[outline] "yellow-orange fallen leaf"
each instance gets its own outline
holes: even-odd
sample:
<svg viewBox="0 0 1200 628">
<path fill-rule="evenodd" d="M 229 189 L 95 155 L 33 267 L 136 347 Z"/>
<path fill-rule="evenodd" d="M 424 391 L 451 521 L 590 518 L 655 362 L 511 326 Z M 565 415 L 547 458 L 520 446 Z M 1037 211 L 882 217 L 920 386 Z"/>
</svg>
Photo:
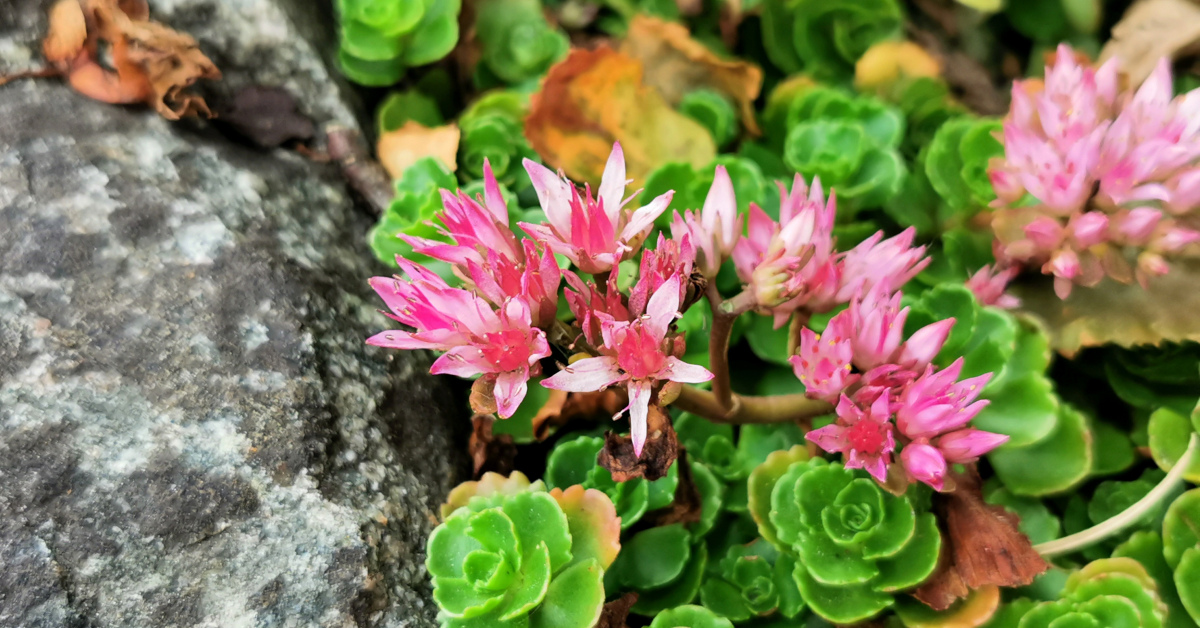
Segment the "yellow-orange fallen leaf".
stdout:
<svg viewBox="0 0 1200 628">
<path fill-rule="evenodd" d="M 378 159 L 393 179 L 399 179 L 406 169 L 422 158 L 427 157 L 437 157 L 452 171 L 456 170 L 456 157 L 461 133 L 455 124 L 429 128 L 409 119 L 401 128 L 381 134 L 377 143 L 377 151 Z"/>
<path fill-rule="evenodd" d="M 1187 0 L 1141 0 L 1131 6 L 1120 20 L 1112 29 L 1112 37 L 1101 50 L 1100 61 L 1103 62 L 1115 56 L 1119 58 L 1122 70 L 1127 73 L 1132 84 L 1137 86 L 1148 77 L 1161 58 L 1168 57 L 1173 59 L 1200 51 L 1200 4 Z"/>
<path fill-rule="evenodd" d="M 165 118 L 174 119 L 189 115 L 213 116 L 201 97 L 182 91 L 200 79 L 219 79 L 221 75 L 215 66 L 199 49 L 195 39 L 149 20 L 146 0 L 59 0 L 50 10 L 48 33 L 43 42 L 43 51 L 48 61 L 67 77 L 73 88 L 89 97 L 109 103 L 124 104 L 143 102 L 152 106 Z M 101 63 L 100 57 L 107 48 L 108 64 Z"/>
<path fill-rule="evenodd" d="M 934 77 L 939 76 L 941 71 L 941 63 L 922 47 L 910 41 L 884 41 L 871 46 L 857 62 L 855 68 L 855 86 L 861 90 L 870 90 L 880 86 L 889 85 L 901 78 Z"/>
<path fill-rule="evenodd" d="M 525 121 L 525 133 L 532 146 L 552 167 L 560 168 L 576 181 L 598 184 L 614 141 L 620 141 L 626 158 L 628 176 L 639 182 L 656 167 L 669 161 L 687 162 L 697 168 L 705 167 L 715 158 L 716 148 L 710 133 L 697 122 L 672 109 L 659 92 L 643 83 L 643 65 L 637 60 L 605 46 L 594 50 L 573 49 L 567 57 L 550 69 L 539 92 L 532 96 L 530 112 Z"/>
<path fill-rule="evenodd" d="M 760 67 L 746 61 L 723 59 L 701 43 L 692 39 L 686 27 L 676 22 L 669 22 L 641 14 L 631 21 L 625 38 L 620 45 L 620 51 L 640 61 L 644 68 L 644 82 L 659 91 L 671 106 L 677 106 L 686 94 L 699 88 L 711 88 L 728 96 L 739 107 L 743 125 L 750 133 L 757 135 L 760 131 L 755 119 L 753 103 L 760 93 L 764 76 Z"/>
<path fill-rule="evenodd" d="M 1140 345 L 1158 345 L 1164 342 L 1200 341 L 1200 260 L 1194 259 L 1171 260 L 1171 270 L 1165 275 L 1149 279 L 1145 290 L 1136 282 L 1126 285 L 1107 279 L 1093 288 L 1074 287 L 1068 299 L 1062 300 L 1055 295 L 1049 280 L 1044 278 L 1013 286 L 1013 292 L 1022 299 L 1021 310 L 1035 315 L 1045 321 L 1054 348 L 1069 357 L 1082 348 L 1112 343 L 1124 347 Z"/>
</svg>

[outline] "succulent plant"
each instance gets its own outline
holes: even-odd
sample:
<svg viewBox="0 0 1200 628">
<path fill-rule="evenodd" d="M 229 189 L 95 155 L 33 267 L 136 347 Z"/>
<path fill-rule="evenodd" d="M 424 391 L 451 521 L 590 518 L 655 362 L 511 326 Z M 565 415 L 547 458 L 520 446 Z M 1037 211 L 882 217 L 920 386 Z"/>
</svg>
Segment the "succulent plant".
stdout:
<svg viewBox="0 0 1200 628">
<path fill-rule="evenodd" d="M 997 198 L 987 171 L 990 159 L 1003 156 L 1004 149 L 998 138 L 1001 130 L 1000 120 L 962 116 L 940 126 L 930 141 L 923 155 L 924 173 L 946 206 L 943 223 L 955 217 L 971 216 Z"/>
<path fill-rule="evenodd" d="M 506 84 L 517 84 L 539 77 L 556 61 L 565 55 L 569 47 L 565 33 L 546 22 L 540 0 L 484 0 L 475 5 L 476 14 L 475 29 L 481 52 L 480 70 Z M 485 84 L 491 83 L 485 79 L 480 81 Z"/>
<path fill-rule="evenodd" d="M 1025 603 L 1015 606 L 1014 611 L 1005 615 L 1006 625 L 1014 625 L 1020 628 L 1044 628 L 1066 626 L 1124 626 L 1144 628 L 1162 628 L 1168 609 L 1158 595 L 1156 584 L 1141 564 L 1130 558 L 1108 558 L 1093 561 L 1069 577 L 1059 599 L 1032 605 Z M 1021 616 L 1017 624 L 1012 623 L 1017 615 Z"/>
<path fill-rule="evenodd" d="M 855 63 L 873 44 L 900 35 L 904 17 L 901 5 L 894 0 L 764 0 L 762 4 L 763 43 L 772 62 L 786 73 L 791 74 L 804 70 L 811 75 L 823 78 L 852 76 Z"/>
<path fill-rule="evenodd" d="M 516 475 L 511 482 L 492 478 L 490 484 L 475 483 L 462 493 L 474 493 L 464 504 L 450 511 L 444 522 L 435 529 L 428 540 L 426 566 L 433 579 L 433 596 L 440 609 L 439 619 L 444 627 L 493 626 L 504 627 L 591 628 L 598 619 L 604 602 L 603 572 L 616 558 L 619 548 L 619 526 L 613 506 L 602 492 L 575 487 L 547 493 L 540 482 L 531 484 Z M 480 491 L 493 485 L 504 490 Z"/>
<path fill-rule="evenodd" d="M 680 111 L 703 125 L 712 135 L 718 148 L 728 145 L 736 136 L 739 130 L 738 114 L 732 102 L 721 93 L 711 89 L 697 89 L 684 95 L 678 106 Z"/>
<path fill-rule="evenodd" d="M 732 628 L 733 624 L 728 619 L 721 617 L 705 607 L 693 605 L 684 605 L 678 607 L 665 610 L 659 613 L 650 624 L 650 628 Z"/>
<path fill-rule="evenodd" d="M 781 555 L 765 541 L 759 540 L 747 545 L 736 545 L 729 548 L 725 557 L 709 569 L 710 573 L 701 586 L 700 596 L 703 606 L 736 623 L 759 617 L 796 617 L 805 607 L 792 575 L 796 561 L 789 556 Z"/>
<path fill-rule="evenodd" d="M 605 444 L 602 438 L 582 435 L 558 442 L 548 457 L 545 481 L 552 488 L 580 485 L 602 491 L 612 500 L 621 519 L 621 528 L 627 529 L 639 521 L 647 512 L 666 507 L 673 501 L 679 480 L 678 465 L 672 465 L 665 477 L 653 481 L 637 478 L 622 482 L 616 482 L 609 471 L 597 463 L 597 457 Z"/>
<path fill-rule="evenodd" d="M 851 623 L 871 617 L 894 604 L 894 593 L 917 586 L 933 572 L 937 562 L 942 540 L 932 513 L 917 513 L 908 497 L 888 494 L 862 471 L 852 471 L 821 459 L 808 459 L 800 447 L 773 454 L 750 477 L 751 510 L 763 537 L 777 546 L 781 553 L 797 558 L 793 576 L 802 598 L 814 613 L 835 623 Z"/>
<path fill-rule="evenodd" d="M 511 90 L 495 90 L 485 94 L 469 106 L 460 117 L 458 123 L 462 134 L 459 147 L 459 175 L 473 181 L 483 180 L 483 166 L 485 159 L 489 163 L 497 180 L 518 194 L 530 187 L 530 182 L 521 165 L 523 159 L 540 160 L 523 135 L 523 120 L 528 110 L 528 96 Z"/>
<path fill-rule="evenodd" d="M 462 0 L 428 0 L 420 2 L 397 2 L 393 0 L 338 0 L 337 5 L 340 23 L 339 66 L 350 80 L 368 86 L 388 86 L 400 81 L 408 67 L 423 65 L 439 60 L 452 50 L 458 39 L 458 17 Z"/>
</svg>

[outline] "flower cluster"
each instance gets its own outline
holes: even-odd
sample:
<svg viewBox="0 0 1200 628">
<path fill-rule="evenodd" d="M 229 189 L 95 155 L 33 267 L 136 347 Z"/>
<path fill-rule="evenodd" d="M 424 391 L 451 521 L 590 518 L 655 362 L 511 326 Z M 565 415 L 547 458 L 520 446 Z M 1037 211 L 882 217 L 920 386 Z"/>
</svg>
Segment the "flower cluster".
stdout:
<svg viewBox="0 0 1200 628">
<path fill-rule="evenodd" d="M 1191 211 L 1200 201 L 1200 93 L 1195 91 L 1173 99 L 1169 59 L 1163 59 L 1146 82 L 1134 92 L 1122 89 L 1115 58 L 1094 69 L 1067 46 L 1061 45 L 1043 80 L 1031 79 L 1014 83 L 1011 108 L 1003 127 L 1004 157 L 993 162 L 989 174 L 998 198 L 993 223 L 1003 259 L 1041 267 L 1043 273 L 1054 275 L 1057 294 L 1065 299 L 1074 284 L 1093 286 L 1106 276 L 1125 283 L 1167 273 L 1166 256 L 1200 240 L 1200 232 L 1191 227 Z M 1137 253 L 1132 265 L 1126 253 Z"/>
<path fill-rule="evenodd" d="M 795 313 L 802 310 L 808 314 L 826 312 L 878 284 L 901 285 L 917 274 L 928 264 L 923 247 L 911 247 L 916 230 L 910 229 L 884 241 L 882 232 L 877 233 L 845 253 L 836 252 L 833 231 L 837 200 L 832 192 L 826 201 L 818 178 L 809 189 L 801 175 L 797 175 L 790 192 L 780 184 L 781 205 L 778 223 L 753 202 L 750 207 L 748 234 L 737 242 L 732 254 L 738 275 L 753 293 L 757 311 L 773 316 L 777 327 L 781 326 Z"/>
<path fill-rule="evenodd" d="M 902 336 L 909 308 L 900 308 L 901 294 L 887 292 L 887 284 L 879 284 L 830 320 L 821 336 L 808 329 L 802 331 L 799 354 L 790 358 L 798 378 L 805 384 L 808 396 L 836 403 L 837 422 L 809 432 L 807 438 L 826 451 L 843 453 L 847 468 L 863 468 L 880 482 L 886 481 L 898 439 L 902 442 L 900 457 L 907 478 L 942 490 L 948 463 L 968 463 L 1005 442 L 1009 438 L 966 426 L 989 402 L 977 399 L 991 374 L 958 381 L 962 358 L 941 371 L 931 363 L 943 346 L 955 321 L 949 318 L 923 327 L 906 340 Z"/>
</svg>

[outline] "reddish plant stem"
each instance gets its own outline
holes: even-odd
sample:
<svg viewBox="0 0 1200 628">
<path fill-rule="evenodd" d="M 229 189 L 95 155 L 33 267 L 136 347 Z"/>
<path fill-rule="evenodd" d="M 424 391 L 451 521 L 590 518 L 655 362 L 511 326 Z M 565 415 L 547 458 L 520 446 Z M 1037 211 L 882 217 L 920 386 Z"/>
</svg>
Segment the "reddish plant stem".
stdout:
<svg viewBox="0 0 1200 628">
<path fill-rule="evenodd" d="M 710 370 L 714 376 L 712 383 L 713 394 L 718 404 L 727 412 L 734 408 L 728 361 L 728 348 L 734 322 L 739 315 L 753 307 L 753 293 L 746 290 L 728 301 L 723 300 L 714 282 L 709 282 L 706 288 L 707 295 L 713 316 L 709 342 Z"/>
<path fill-rule="evenodd" d="M 677 399 L 673 402 L 673 406 L 717 423 L 740 424 L 758 424 L 781 423 L 800 421 L 831 413 L 835 410 L 832 405 L 822 401 L 809 399 L 802 394 L 797 394 L 770 396 L 754 396 L 732 395 L 732 409 L 726 409 L 719 402 L 714 393 L 691 386 L 683 386 Z"/>
</svg>

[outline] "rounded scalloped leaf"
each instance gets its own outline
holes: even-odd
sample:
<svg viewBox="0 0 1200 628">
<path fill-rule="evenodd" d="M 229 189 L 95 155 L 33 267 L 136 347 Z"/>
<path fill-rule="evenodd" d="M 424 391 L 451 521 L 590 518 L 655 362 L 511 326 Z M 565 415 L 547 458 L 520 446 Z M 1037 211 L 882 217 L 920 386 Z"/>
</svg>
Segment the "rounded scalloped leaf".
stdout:
<svg viewBox="0 0 1200 628">
<path fill-rule="evenodd" d="M 792 464 L 806 462 L 810 458 L 805 446 L 797 445 L 785 451 L 777 451 L 768 455 L 766 460 L 751 473 L 748 480 L 748 510 L 758 526 L 760 535 L 771 544 L 777 546 L 781 545 L 775 527 L 770 518 L 771 506 L 771 494 L 776 484 L 783 475 L 787 473 Z"/>
<path fill-rule="evenodd" d="M 720 514 L 726 487 L 709 468 L 702 463 L 689 460 L 691 467 L 693 481 L 701 498 L 700 520 L 687 525 L 695 540 L 705 536 L 714 526 L 718 515 Z"/>
<path fill-rule="evenodd" d="M 556 444 L 548 456 L 544 478 L 547 485 L 553 488 L 564 488 L 585 483 L 596 464 L 596 458 L 603 447 L 603 438 L 582 435 L 571 439 L 565 439 Z"/>
<path fill-rule="evenodd" d="M 794 579 L 801 594 L 807 605 L 814 613 L 831 622 L 841 624 L 850 624 L 870 618 L 892 605 L 894 600 L 891 594 L 874 591 L 869 585 L 844 586 L 840 587 L 823 585 L 812 578 L 803 563 L 797 562 L 793 574 Z"/>
<path fill-rule="evenodd" d="M 1172 569 L 1177 568 L 1184 552 L 1188 549 L 1200 546 L 1200 489 L 1192 489 L 1179 496 L 1169 507 L 1163 522 L 1163 556 Z"/>
<path fill-rule="evenodd" d="M 1051 434 L 1037 443 L 1024 447 L 1002 447 L 987 455 L 996 474 L 1008 489 L 1018 495 L 1041 496 L 1064 492 L 1086 479 L 1091 471 L 1093 460 L 1092 438 L 1087 418 L 1077 410 L 1064 404 L 1060 408 L 1057 425 Z"/>
<path fill-rule="evenodd" d="M 596 559 L 602 569 L 607 569 L 616 558 L 621 547 L 620 540 L 621 522 L 611 501 L 606 494 L 595 489 L 585 489 L 577 484 L 564 490 L 558 488 L 552 489 L 549 493 L 559 504 L 567 518 L 572 541 L 571 553 L 573 562 L 580 562 L 590 559 Z"/>
<path fill-rule="evenodd" d="M 1195 430 L 1191 419 L 1167 408 L 1159 408 L 1150 415 L 1148 430 L 1151 455 L 1161 470 L 1169 472 L 1185 453 L 1190 439 Z M 1193 456 L 1193 460 L 1182 476 L 1189 482 L 1200 483 L 1200 456 Z"/>
<path fill-rule="evenodd" d="M 977 311 L 976 322 L 972 334 L 962 352 L 963 362 L 960 378 L 973 377 L 991 372 L 995 378 L 1001 376 L 1015 349 L 1018 335 L 1018 324 L 1014 316 L 1004 311 L 993 308 L 981 308 Z"/>
<path fill-rule="evenodd" d="M 1094 525 L 1116 516 L 1128 509 L 1144 497 L 1164 479 L 1165 474 L 1157 469 L 1147 469 L 1137 480 L 1127 481 L 1105 481 L 1097 486 L 1087 507 L 1089 518 Z M 1145 512 L 1139 519 L 1139 526 L 1150 525 L 1162 512 L 1163 504 L 1158 504 Z"/>
<path fill-rule="evenodd" d="M 1156 591 L 1157 585 L 1145 568 L 1139 562 L 1132 558 L 1117 557 L 1095 560 L 1070 575 L 1067 580 L 1064 592 L 1064 597 L 1071 597 L 1085 584 L 1096 581 L 1102 581 L 1111 576 L 1117 575 L 1132 578 L 1142 588 Z"/>
<path fill-rule="evenodd" d="M 1094 462 L 1092 472 L 1093 477 L 1113 475 L 1129 469 L 1137 460 L 1134 444 L 1126 432 L 1107 422 L 1097 421 L 1092 424 L 1094 456 Z"/>
<path fill-rule="evenodd" d="M 682 574 L 692 554 L 691 536 L 681 523 L 647 529 L 636 534 L 624 544 L 623 549 L 613 566 L 614 576 L 622 586 L 640 591 L 657 589 L 669 585 Z"/>
<path fill-rule="evenodd" d="M 650 628 L 733 628 L 732 622 L 728 619 L 719 616 L 702 606 L 686 605 L 661 611 L 650 624 Z"/>
<path fill-rule="evenodd" d="M 735 622 L 743 622 L 755 616 L 754 612 L 748 607 L 742 597 L 742 591 L 733 584 L 721 578 L 710 577 L 701 584 L 700 595 L 701 604 L 706 608 L 723 617 Z"/>
<path fill-rule="evenodd" d="M 603 583 L 603 569 L 593 558 L 575 564 L 567 568 L 553 578 L 548 587 L 542 603 L 529 615 L 529 628 L 593 628 L 599 619 L 604 606 L 605 594 Z"/>
<path fill-rule="evenodd" d="M 985 624 L 995 615 L 1000 605 L 1000 588 L 994 585 L 987 585 L 971 591 L 967 598 L 960 600 L 944 611 L 935 611 L 928 606 L 912 598 L 906 596 L 898 599 L 895 609 L 896 613 L 907 628 L 976 628 Z"/>
<path fill-rule="evenodd" d="M 1054 390 L 1053 382 L 1040 372 L 1031 372 L 1015 378 L 1005 380 L 1000 384 L 986 387 L 982 397 L 991 401 L 973 420 L 972 425 L 985 431 L 1008 435 L 1010 439 L 1003 447 L 1015 449 L 1032 445 L 1048 438 L 1056 428 L 1059 420 L 1061 402 Z"/>
<path fill-rule="evenodd" d="M 985 628 L 1018 628 L 1021 620 L 1030 610 L 1036 606 L 1036 602 L 1030 599 L 1022 597 L 1010 601 L 1002 605 L 985 625 Z"/>
<path fill-rule="evenodd" d="M 1113 551 L 1112 556 L 1131 558 L 1138 561 L 1155 580 L 1159 594 L 1169 609 L 1166 624 L 1169 628 L 1194 628 L 1194 625 L 1182 603 L 1174 581 L 1174 575 L 1163 555 L 1163 544 L 1161 535 L 1154 531 L 1136 531 Z"/>
<path fill-rule="evenodd" d="M 791 127 L 785 140 L 783 156 L 784 162 L 795 171 L 806 173 L 810 178 L 819 177 L 824 185 L 834 187 L 851 182 L 861 166 L 865 156 L 872 143 L 861 126 L 849 120 L 833 119 L 819 119 L 801 122 Z"/>
<path fill-rule="evenodd" d="M 915 532 L 899 553 L 878 562 L 880 575 L 870 584 L 878 590 L 892 592 L 909 589 L 917 586 L 927 579 L 936 568 L 941 547 L 941 537 L 936 518 L 932 513 L 924 513 L 916 518 Z"/>
<path fill-rule="evenodd" d="M 665 587 L 648 591 L 639 591 L 639 598 L 630 611 L 640 615 L 652 616 L 665 609 L 691 603 L 697 597 L 707 565 L 708 552 L 705 544 L 698 544 L 693 548 L 690 559 L 677 579 Z"/>
<path fill-rule="evenodd" d="M 473 497 L 490 497 L 496 495 L 511 495 L 525 491 L 540 491 L 545 489 L 541 481 L 531 483 L 527 477 L 519 471 L 514 471 L 509 477 L 493 472 L 484 473 L 480 480 L 463 482 L 450 491 L 447 497 L 447 501 L 440 506 L 440 514 L 444 521 L 456 510 L 467 505 Z"/>
<path fill-rule="evenodd" d="M 1194 621 L 1200 624 L 1200 548 L 1194 547 L 1184 551 L 1174 571 L 1174 582 L 1183 606 Z"/>
<path fill-rule="evenodd" d="M 955 323 L 936 359 L 938 366 L 946 366 L 962 355 L 963 350 L 974 334 L 977 316 L 980 308 L 972 292 L 962 284 L 939 284 L 924 293 L 917 299 L 912 302 L 910 315 L 906 321 L 905 328 L 906 335 L 910 335 L 922 327 L 930 323 L 951 318 L 955 318 Z"/>
<path fill-rule="evenodd" d="M 964 158 L 960 148 L 965 135 L 972 127 L 975 121 L 967 117 L 949 120 L 939 128 L 928 145 L 925 160 L 925 173 L 931 185 L 945 203 L 955 210 L 963 210 L 972 205 L 971 190 L 963 176 Z"/>
</svg>

